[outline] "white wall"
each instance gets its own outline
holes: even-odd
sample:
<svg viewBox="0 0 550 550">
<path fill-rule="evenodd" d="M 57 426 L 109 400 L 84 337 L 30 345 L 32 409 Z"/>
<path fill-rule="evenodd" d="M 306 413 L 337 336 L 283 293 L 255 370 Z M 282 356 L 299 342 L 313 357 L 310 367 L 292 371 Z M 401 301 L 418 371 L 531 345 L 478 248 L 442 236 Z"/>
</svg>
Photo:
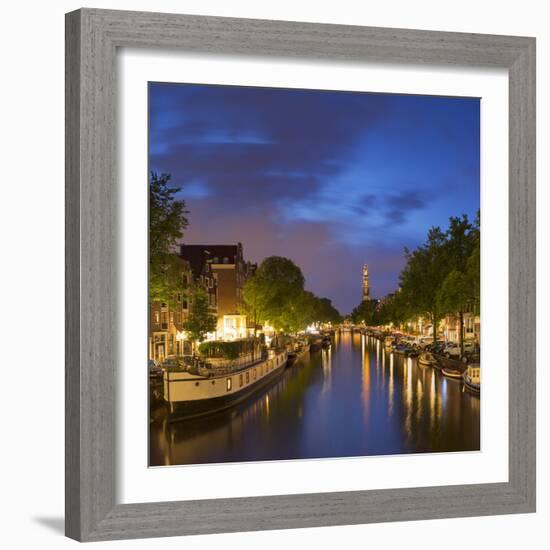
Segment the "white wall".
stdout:
<svg viewBox="0 0 550 550">
<path fill-rule="evenodd" d="M 63 0 L 55 2 L 14 2 L 3 5 L 0 38 L 2 42 L 1 129 L 3 168 L 0 220 L 2 227 L 2 338 L 2 408 L 0 504 L 2 508 L 2 541 L 7 548 L 33 547 L 61 549 L 76 544 L 62 537 L 63 495 L 63 267 L 64 13 L 82 6 L 78 0 Z M 539 281 L 548 280 L 548 238 L 550 226 L 546 212 L 550 190 L 541 184 L 549 178 L 548 160 L 542 154 L 550 149 L 548 126 L 550 59 L 550 32 L 542 1 L 505 2 L 404 0 L 371 3 L 348 0 L 325 2 L 218 0 L 169 1 L 115 0 L 90 2 L 90 7 L 159 11 L 457 31 L 538 36 L 538 84 Z M 365 545 L 414 549 L 482 547 L 515 548 L 526 545 L 537 549 L 547 545 L 550 516 L 548 472 L 541 466 L 549 461 L 548 419 L 550 404 L 540 399 L 547 384 L 542 357 L 539 370 L 538 430 L 539 434 L 539 511 L 536 515 L 463 519 L 198 537 L 109 543 L 111 547 L 168 548 L 186 544 L 188 548 L 270 548 L 301 545 L 325 548 Z M 547 318 L 540 313 L 548 301 L 548 285 L 539 285 L 539 330 L 542 335 L 550 329 Z"/>
</svg>

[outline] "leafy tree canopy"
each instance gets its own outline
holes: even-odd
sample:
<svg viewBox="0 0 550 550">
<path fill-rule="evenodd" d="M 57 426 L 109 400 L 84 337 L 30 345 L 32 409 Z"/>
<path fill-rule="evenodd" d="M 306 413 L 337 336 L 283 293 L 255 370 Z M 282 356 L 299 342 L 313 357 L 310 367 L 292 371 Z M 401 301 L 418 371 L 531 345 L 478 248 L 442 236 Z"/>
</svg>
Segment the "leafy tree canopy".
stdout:
<svg viewBox="0 0 550 550">
<path fill-rule="evenodd" d="M 205 339 L 208 333 L 215 331 L 217 322 L 215 316 L 211 314 L 209 307 L 208 296 L 205 290 L 199 286 L 193 286 L 190 292 L 190 311 L 187 319 L 183 324 L 183 328 L 189 335 L 191 340 L 201 342 Z"/>
<path fill-rule="evenodd" d="M 272 256 L 267 258 L 261 263 L 253 277 L 248 280 L 244 289 L 244 299 L 247 310 L 253 312 L 253 318 L 262 323 L 269 321 L 276 329 L 283 329 L 288 322 L 288 309 L 294 301 L 296 301 L 303 291 L 304 287 L 304 278 L 300 268 L 287 258 L 276 256 Z"/>
<path fill-rule="evenodd" d="M 352 311 L 353 322 L 363 322 L 373 325 L 379 325 L 391 323 L 399 324 L 414 316 L 423 315 L 428 316 L 432 321 L 435 339 L 437 322 L 446 314 L 458 313 L 462 322 L 463 311 L 466 305 L 479 304 L 480 286 L 480 220 L 478 212 L 475 220 L 471 223 L 466 215 L 450 218 L 448 228 L 445 232 L 438 227 L 434 227 L 429 230 L 425 243 L 412 251 L 405 250 L 406 264 L 400 275 L 400 289 L 393 294 L 389 295 L 376 308 L 371 301 L 364 301 Z"/>
<path fill-rule="evenodd" d="M 275 256 L 267 258 L 261 263 L 253 277 L 246 282 L 243 295 L 245 304 L 243 310 L 256 324 L 263 323 L 270 323 L 275 329 L 290 332 L 297 332 L 305 329 L 308 325 L 318 322 L 339 322 L 341 318 L 329 299 L 319 298 L 312 293 L 304 290 L 304 278 L 300 268 L 287 258 Z"/>
<path fill-rule="evenodd" d="M 149 185 L 149 261 L 150 301 L 171 302 L 175 294 L 182 292 L 182 263 L 173 251 L 175 244 L 183 237 L 183 231 L 188 225 L 188 221 L 185 216 L 188 212 L 185 205 L 185 201 L 176 199 L 177 194 L 181 188 L 173 188 L 168 186 L 171 176 L 167 174 L 161 174 L 151 173 Z"/>
</svg>

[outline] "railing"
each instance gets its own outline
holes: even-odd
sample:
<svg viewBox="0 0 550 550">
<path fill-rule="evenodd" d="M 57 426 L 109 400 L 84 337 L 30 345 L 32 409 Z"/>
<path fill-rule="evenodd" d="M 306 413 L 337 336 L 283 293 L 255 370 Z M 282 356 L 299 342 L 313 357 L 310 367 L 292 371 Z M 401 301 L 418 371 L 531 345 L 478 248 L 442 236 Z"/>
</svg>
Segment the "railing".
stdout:
<svg viewBox="0 0 550 550">
<path fill-rule="evenodd" d="M 258 353 L 248 354 L 233 360 L 222 360 L 213 365 L 212 358 L 202 364 L 198 369 L 198 373 L 202 376 L 210 377 L 215 376 L 221 376 L 233 373 L 244 369 L 268 358 L 268 353 L 264 352 Z"/>
<path fill-rule="evenodd" d="M 251 353 L 247 353 L 240 356 L 235 359 L 229 359 L 217 357 L 208 357 L 205 361 L 213 368 L 227 368 L 240 367 L 247 364 L 251 363 L 260 359 L 262 355 L 260 351 L 255 351 Z"/>
<path fill-rule="evenodd" d="M 189 356 L 183 357 L 178 360 L 178 365 L 163 366 L 163 369 L 169 372 L 181 372 L 186 371 L 192 374 L 198 375 L 206 377 L 221 376 L 239 371 L 265 360 L 273 358 L 273 357 L 285 350 L 281 349 L 268 349 L 256 350 L 251 353 L 245 354 L 235 359 L 231 360 L 223 358 L 208 358 L 204 359 L 198 356 Z"/>
</svg>

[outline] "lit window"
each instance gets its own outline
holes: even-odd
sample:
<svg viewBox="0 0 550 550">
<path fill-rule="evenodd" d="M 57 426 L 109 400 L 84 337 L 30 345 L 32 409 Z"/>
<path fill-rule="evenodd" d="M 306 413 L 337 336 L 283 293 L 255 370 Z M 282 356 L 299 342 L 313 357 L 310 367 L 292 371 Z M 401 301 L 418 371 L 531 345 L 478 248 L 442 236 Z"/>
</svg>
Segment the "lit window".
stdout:
<svg viewBox="0 0 550 550">
<path fill-rule="evenodd" d="M 232 380 L 231 378 L 227 378 L 227 382 L 226 387 L 227 387 L 227 391 L 230 391 L 232 387 Z"/>
</svg>

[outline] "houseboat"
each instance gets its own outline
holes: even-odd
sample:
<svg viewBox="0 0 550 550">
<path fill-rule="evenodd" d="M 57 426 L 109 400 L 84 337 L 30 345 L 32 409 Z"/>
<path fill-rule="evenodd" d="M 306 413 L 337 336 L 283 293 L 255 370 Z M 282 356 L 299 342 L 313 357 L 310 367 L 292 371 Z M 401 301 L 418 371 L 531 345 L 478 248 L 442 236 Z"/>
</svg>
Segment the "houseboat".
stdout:
<svg viewBox="0 0 550 550">
<path fill-rule="evenodd" d="M 275 349 L 264 350 L 254 349 L 253 351 L 239 355 L 236 359 L 229 360 L 221 358 L 209 357 L 197 367 L 165 370 L 163 379 L 164 387 L 164 399 L 168 405 L 171 420 L 193 418 L 222 411 L 237 404 L 268 385 L 283 373 L 287 362 L 287 351 Z"/>
</svg>

